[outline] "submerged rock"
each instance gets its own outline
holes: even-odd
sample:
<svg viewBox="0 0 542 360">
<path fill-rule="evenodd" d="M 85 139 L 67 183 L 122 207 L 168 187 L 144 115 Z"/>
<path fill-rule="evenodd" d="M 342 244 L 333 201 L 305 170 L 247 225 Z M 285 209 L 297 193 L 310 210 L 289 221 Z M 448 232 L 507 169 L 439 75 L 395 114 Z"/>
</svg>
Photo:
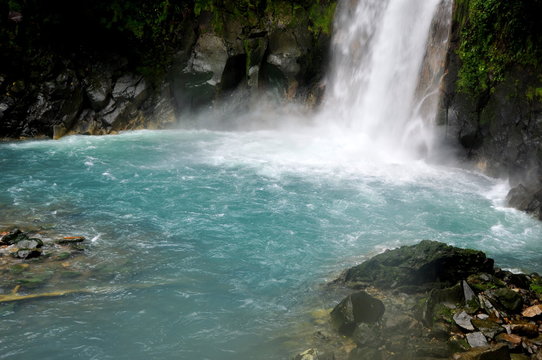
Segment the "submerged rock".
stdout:
<svg viewBox="0 0 542 360">
<path fill-rule="evenodd" d="M 500 345 L 481 347 L 462 353 L 454 355 L 453 359 L 456 360 L 510 360 L 510 354 L 508 348 L 503 344 Z"/>
<path fill-rule="evenodd" d="M 82 242 L 85 241 L 85 237 L 81 236 L 72 236 L 68 237 L 65 237 L 61 239 L 55 241 L 56 244 L 64 245 L 71 244 L 77 244 Z"/>
<path fill-rule="evenodd" d="M 456 248 L 436 241 L 425 240 L 416 245 L 403 247 L 382 253 L 361 264 L 351 268 L 344 272 L 336 282 L 341 283 L 353 288 L 371 285 L 384 289 L 400 289 L 407 292 L 413 292 L 424 289 L 435 288 L 440 288 L 453 285 L 460 281 L 466 279 L 469 275 L 482 272 L 487 273 L 493 273 L 493 260 L 486 257 L 484 253 L 480 251 Z"/>
</svg>

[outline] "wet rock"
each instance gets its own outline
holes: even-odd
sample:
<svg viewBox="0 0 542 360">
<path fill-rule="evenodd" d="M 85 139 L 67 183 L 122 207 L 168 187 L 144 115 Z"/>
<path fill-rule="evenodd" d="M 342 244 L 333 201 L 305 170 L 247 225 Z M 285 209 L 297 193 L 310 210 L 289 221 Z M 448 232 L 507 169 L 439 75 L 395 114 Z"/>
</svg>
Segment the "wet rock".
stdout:
<svg viewBox="0 0 542 360">
<path fill-rule="evenodd" d="M 299 354 L 294 357 L 294 360 L 317 360 L 319 359 L 317 350 L 315 349 L 309 349 Z"/>
<path fill-rule="evenodd" d="M 528 188 L 521 184 L 511 189 L 506 198 L 507 201 L 510 206 L 515 208 L 532 214 L 536 217 L 542 220 L 542 189 L 536 188 Z"/>
<path fill-rule="evenodd" d="M 41 250 L 37 249 L 38 248 L 34 248 L 32 249 L 18 249 L 14 252 L 12 252 L 12 256 L 19 259 L 28 259 L 40 257 L 42 253 Z"/>
<path fill-rule="evenodd" d="M 95 111 L 101 110 L 107 105 L 112 88 L 112 75 L 110 71 L 104 70 L 97 73 L 90 75 L 85 81 L 87 85 L 85 89 L 85 93 L 87 98 L 88 99 L 92 109 Z"/>
<path fill-rule="evenodd" d="M 475 348 L 476 347 L 483 347 L 488 346 L 488 343 L 486 338 L 482 332 L 472 332 L 474 333 L 469 333 L 466 335 L 467 341 L 471 347 Z"/>
<path fill-rule="evenodd" d="M 495 273 L 495 276 L 502 280 L 507 284 L 512 285 L 518 288 L 523 289 L 529 289 L 530 283 L 531 285 L 531 280 L 529 276 L 525 274 L 515 274 L 509 271 L 502 270 L 498 268 Z"/>
<path fill-rule="evenodd" d="M 460 352 L 464 352 L 470 349 L 471 348 L 467 341 L 464 337 L 457 335 L 452 335 L 448 340 L 448 346 L 451 352 L 455 353 Z"/>
<path fill-rule="evenodd" d="M 212 33 L 206 33 L 201 35 L 198 39 L 187 68 L 184 72 L 205 73 L 210 74 L 210 78 L 206 82 L 213 87 L 220 83 L 228 58 L 228 54 L 226 46 L 222 38 Z"/>
<path fill-rule="evenodd" d="M 359 323 L 374 323 L 382 319 L 385 309 L 384 304 L 379 300 L 370 295 L 364 291 L 360 291 L 350 295 L 344 299 L 335 307 L 331 313 L 331 317 L 334 324 L 341 334 L 349 336 L 353 333 Z"/>
<path fill-rule="evenodd" d="M 478 274 L 473 274 L 468 277 L 466 281 L 477 293 L 493 289 L 504 287 L 507 284 L 492 274 L 484 273 L 476 273 Z"/>
<path fill-rule="evenodd" d="M 491 320 L 487 319 L 483 320 L 481 319 L 472 319 L 472 323 L 474 327 L 479 331 L 483 333 L 486 338 L 491 339 L 495 338 L 496 335 L 505 332 L 505 329 L 499 324 Z"/>
<path fill-rule="evenodd" d="M 457 283 L 455 286 L 443 289 L 432 289 L 425 303 L 422 312 L 422 318 L 425 324 L 430 327 L 437 321 L 443 321 L 451 324 L 453 321 L 454 310 L 459 304 L 464 302 L 462 287 Z"/>
<path fill-rule="evenodd" d="M 512 333 L 521 335 L 533 338 L 537 337 L 539 334 L 539 330 L 538 326 L 534 323 L 524 322 L 515 322 L 510 324 L 510 328 Z"/>
<path fill-rule="evenodd" d="M 15 228 L 9 232 L 3 233 L 0 237 L 0 244 L 3 245 L 11 245 L 17 242 L 28 238 L 27 237 L 20 229 Z"/>
<path fill-rule="evenodd" d="M 454 322 L 460 327 L 466 330 L 471 331 L 475 330 L 475 328 L 471 322 L 474 319 L 464 311 L 461 312 L 457 313 L 453 316 L 453 318 Z"/>
<path fill-rule="evenodd" d="M 530 318 L 536 317 L 542 314 L 542 305 L 535 305 L 529 307 L 522 312 L 522 316 Z"/>
<path fill-rule="evenodd" d="M 522 354 L 511 354 L 510 356 L 511 360 L 530 360 L 531 358 L 529 356 Z"/>
<path fill-rule="evenodd" d="M 378 348 L 383 342 L 383 338 L 379 327 L 375 326 L 374 324 L 360 323 L 356 327 L 352 334 L 352 338 L 356 344 L 360 347 L 374 347 Z"/>
<path fill-rule="evenodd" d="M 20 249 L 32 249 L 39 248 L 43 246 L 43 241 L 39 239 L 33 238 L 29 238 L 16 242 L 14 245 Z"/>
<path fill-rule="evenodd" d="M 112 95 L 114 99 L 129 99 L 133 101 L 138 101 L 148 86 L 142 76 L 135 76 L 131 74 L 126 74 L 117 80 L 112 91 Z"/>
<path fill-rule="evenodd" d="M 382 360 L 384 359 L 384 355 L 381 350 L 380 352 L 378 349 L 370 348 L 366 349 L 354 348 L 350 353 L 348 357 L 348 360 Z"/>
<path fill-rule="evenodd" d="M 498 342 L 507 344 L 509 348 L 514 349 L 512 348 L 518 347 L 522 342 L 522 337 L 514 334 L 508 334 L 502 333 L 498 335 L 497 335 L 495 339 Z"/>
<path fill-rule="evenodd" d="M 523 304 L 523 300 L 522 296 L 518 293 L 508 288 L 500 288 L 502 289 L 490 290 L 485 293 L 492 299 L 496 301 L 500 308 L 506 311 L 517 312 L 521 311 Z"/>
<path fill-rule="evenodd" d="M 493 346 L 489 346 L 473 349 L 463 353 L 455 354 L 453 357 L 454 360 L 510 360 L 510 354 L 508 348 L 503 344 Z"/>
<path fill-rule="evenodd" d="M 413 359 L 423 359 L 427 358 L 432 359 L 448 359 L 450 354 L 449 348 L 445 342 L 431 341 L 422 341 L 420 342 L 411 344 L 408 346 L 413 354 Z"/>
<path fill-rule="evenodd" d="M 70 237 L 65 237 L 61 239 L 55 241 L 55 243 L 63 245 L 74 244 L 80 243 L 84 241 L 85 241 L 85 237 L 81 236 L 74 236 Z"/>
<path fill-rule="evenodd" d="M 474 292 L 465 280 L 464 279 L 461 283 L 462 285 L 465 302 L 467 304 L 477 297 L 476 296 Z"/>
<path fill-rule="evenodd" d="M 403 247 L 380 254 L 359 265 L 347 270 L 336 282 L 341 282 L 351 287 L 366 286 L 370 284 L 384 289 L 395 288 L 401 288 L 409 291 L 432 287 L 440 288 L 453 285 L 472 274 L 483 272 L 488 273 L 493 272 L 493 260 L 487 258 L 483 252 L 456 248 L 439 242 L 425 240 L 416 245 Z"/>
</svg>

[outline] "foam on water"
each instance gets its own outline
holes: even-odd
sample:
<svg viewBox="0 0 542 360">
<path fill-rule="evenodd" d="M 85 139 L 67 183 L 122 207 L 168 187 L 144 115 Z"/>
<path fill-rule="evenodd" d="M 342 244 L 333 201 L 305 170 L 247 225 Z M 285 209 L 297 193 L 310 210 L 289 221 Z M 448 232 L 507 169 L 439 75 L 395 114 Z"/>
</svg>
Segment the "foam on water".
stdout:
<svg viewBox="0 0 542 360">
<path fill-rule="evenodd" d="M 460 169 L 430 166 L 422 161 L 373 158 L 360 152 L 357 142 L 343 134 L 323 137 L 318 129 L 298 127 L 298 131 L 264 130 L 249 132 L 226 132 L 203 130 L 141 131 L 106 137 L 68 137 L 59 141 L 38 141 L 0 145 L 0 165 L 3 170 L 0 185 L 9 190 L 0 194 L 0 204 L 5 212 L 1 226 L 32 218 L 35 224 L 51 224 L 60 233 L 85 235 L 90 240 L 84 268 L 96 273 L 84 283 L 98 292 L 30 303 L 4 315 L 0 353 L 31 358 L 51 353 L 55 359 L 80 358 L 141 358 L 276 359 L 290 356 L 295 349 L 280 337 L 295 337 L 297 327 L 318 297 L 318 287 L 345 268 L 386 249 L 428 238 L 485 250 L 502 266 L 540 271 L 540 224 L 523 214 L 502 209 L 499 205 L 504 193 L 502 182 Z M 25 337 L 25 348 L 18 347 L 20 337 Z M 24 334 L 42 334 L 35 338 Z"/>
</svg>

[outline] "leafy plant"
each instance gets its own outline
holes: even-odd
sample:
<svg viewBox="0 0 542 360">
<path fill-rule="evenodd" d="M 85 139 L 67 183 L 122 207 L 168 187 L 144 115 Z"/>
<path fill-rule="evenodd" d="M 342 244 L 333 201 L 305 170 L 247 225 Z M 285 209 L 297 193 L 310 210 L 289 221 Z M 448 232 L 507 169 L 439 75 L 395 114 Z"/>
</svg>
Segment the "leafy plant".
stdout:
<svg viewBox="0 0 542 360">
<path fill-rule="evenodd" d="M 514 1 L 498 0 L 459 0 L 455 11 L 460 14 L 456 18 L 462 28 L 460 36 L 461 40 L 458 51 L 462 64 L 459 72 L 458 87 L 460 91 L 476 96 L 486 92 L 492 92 L 496 84 L 504 80 L 507 70 L 514 65 L 532 66 L 541 69 L 542 45 L 542 32 L 538 16 L 542 11 L 542 0 L 518 0 Z"/>
</svg>

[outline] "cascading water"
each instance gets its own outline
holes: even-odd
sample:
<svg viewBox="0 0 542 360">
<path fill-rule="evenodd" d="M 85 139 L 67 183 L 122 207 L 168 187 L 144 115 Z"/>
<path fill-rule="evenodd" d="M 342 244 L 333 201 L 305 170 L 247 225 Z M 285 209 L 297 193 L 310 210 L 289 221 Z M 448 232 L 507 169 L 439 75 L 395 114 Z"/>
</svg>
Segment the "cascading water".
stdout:
<svg viewBox="0 0 542 360">
<path fill-rule="evenodd" d="M 451 1 L 445 0 L 351 0 L 340 2 L 337 11 L 332 47 L 333 61 L 329 77 L 323 117 L 330 118 L 362 137 L 362 141 L 368 141 L 379 150 L 397 155 L 401 153 L 417 156 L 429 149 L 433 143 L 432 120 L 435 110 L 421 112 L 423 102 L 437 93 L 438 81 L 434 81 L 434 72 L 443 71 L 441 67 L 430 67 L 431 63 L 423 60 L 436 56 L 428 53 L 428 39 L 436 40 L 430 29 L 439 29 L 439 22 L 449 22 Z M 430 71 L 427 84 L 419 84 L 423 64 L 424 72 Z M 440 44 L 436 53 L 438 63 L 444 56 L 445 44 Z M 447 41 L 447 30 L 444 37 L 441 30 L 439 41 Z M 440 28 L 449 29 L 448 25 Z"/>
</svg>

